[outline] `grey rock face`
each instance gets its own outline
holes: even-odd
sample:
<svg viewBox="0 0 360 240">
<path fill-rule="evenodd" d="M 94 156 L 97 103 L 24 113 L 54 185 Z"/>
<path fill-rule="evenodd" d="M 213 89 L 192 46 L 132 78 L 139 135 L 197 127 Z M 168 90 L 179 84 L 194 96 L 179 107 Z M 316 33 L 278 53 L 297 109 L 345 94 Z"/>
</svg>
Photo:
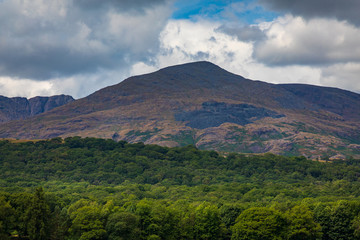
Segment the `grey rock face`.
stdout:
<svg viewBox="0 0 360 240">
<path fill-rule="evenodd" d="M 203 129 L 211 127 L 216 127 L 226 122 L 239 124 L 240 125 L 245 125 L 266 117 L 279 118 L 284 116 L 268 109 L 257 107 L 247 104 L 230 104 L 219 102 L 210 101 L 212 102 L 204 102 L 202 105 L 202 109 L 200 110 L 179 113 L 175 114 L 175 119 L 178 121 L 185 121 L 189 122 L 185 125 L 192 127 L 192 128 Z"/>
<path fill-rule="evenodd" d="M 66 95 L 56 95 L 58 96 L 44 97 L 35 97 L 28 100 L 28 99 L 20 97 L 8 98 L 0 95 L 0 123 L 7 122 L 13 120 L 25 119 L 37 115 L 68 103 L 74 101 L 73 97 Z"/>
<path fill-rule="evenodd" d="M 61 106 L 70 102 L 74 101 L 74 100 L 71 96 L 65 95 L 56 95 L 58 96 L 44 97 L 36 97 L 29 99 L 30 111 L 30 116 L 33 116 L 41 113 L 46 112 L 54 108 Z"/>
</svg>

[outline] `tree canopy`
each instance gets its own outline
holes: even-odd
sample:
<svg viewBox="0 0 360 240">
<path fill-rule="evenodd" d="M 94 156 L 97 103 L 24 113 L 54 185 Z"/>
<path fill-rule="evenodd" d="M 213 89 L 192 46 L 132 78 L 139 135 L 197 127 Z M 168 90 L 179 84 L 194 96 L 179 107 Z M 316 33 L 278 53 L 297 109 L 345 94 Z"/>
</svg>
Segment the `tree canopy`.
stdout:
<svg viewBox="0 0 360 240">
<path fill-rule="evenodd" d="M 139 143 L 133 144 L 102 139 L 71 137 L 71 138 L 40 141 L 14 142 L 6 140 L 0 142 L 0 239 L 113 239 L 248 239 L 289 239 L 293 240 L 310 239 L 359 239 L 360 225 L 360 161 L 355 159 L 328 163 L 315 162 L 302 157 L 289 157 L 270 154 L 258 155 L 248 155 L 232 153 L 220 153 L 213 151 L 202 151 L 192 146 L 170 148 Z"/>
</svg>

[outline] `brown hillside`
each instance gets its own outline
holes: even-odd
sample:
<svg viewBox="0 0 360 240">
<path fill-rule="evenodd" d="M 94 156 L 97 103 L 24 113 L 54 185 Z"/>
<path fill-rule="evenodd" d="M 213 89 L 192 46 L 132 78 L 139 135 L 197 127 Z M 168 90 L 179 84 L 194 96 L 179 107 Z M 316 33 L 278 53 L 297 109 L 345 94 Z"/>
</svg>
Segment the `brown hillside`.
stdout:
<svg viewBox="0 0 360 240">
<path fill-rule="evenodd" d="M 360 121 L 360 95 L 339 89 L 319 87 L 307 85 L 278 85 L 249 80 L 226 71 L 209 62 L 196 62 L 165 68 L 153 73 L 131 77 L 116 85 L 104 88 L 84 98 L 23 121 L 13 121 L 0 126 L 0 137 L 29 139 L 75 136 L 73 135 L 121 139 L 133 142 L 139 141 L 170 146 L 194 144 L 200 148 L 244 152 L 271 152 L 285 154 L 303 154 L 310 157 L 331 156 L 341 153 L 348 155 L 360 154 L 360 135 L 359 131 Z"/>
</svg>

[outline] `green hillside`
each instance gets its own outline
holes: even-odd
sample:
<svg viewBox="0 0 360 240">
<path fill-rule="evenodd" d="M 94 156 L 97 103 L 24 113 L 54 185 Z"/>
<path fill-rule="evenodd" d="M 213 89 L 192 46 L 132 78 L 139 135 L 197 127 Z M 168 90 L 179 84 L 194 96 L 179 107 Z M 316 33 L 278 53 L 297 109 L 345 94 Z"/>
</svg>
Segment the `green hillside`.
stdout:
<svg viewBox="0 0 360 240">
<path fill-rule="evenodd" d="M 213 151 L 203 151 L 191 146 L 171 148 L 139 143 L 131 144 L 124 141 L 117 142 L 103 139 L 73 137 L 64 139 L 56 138 L 44 141 L 13 142 L 6 140 L 0 142 L 0 239 L 220 239 L 360 239 L 360 160 L 352 159 L 329 163 L 311 161 L 303 157 L 288 157 L 271 154 L 258 155 L 224 154 Z"/>
</svg>

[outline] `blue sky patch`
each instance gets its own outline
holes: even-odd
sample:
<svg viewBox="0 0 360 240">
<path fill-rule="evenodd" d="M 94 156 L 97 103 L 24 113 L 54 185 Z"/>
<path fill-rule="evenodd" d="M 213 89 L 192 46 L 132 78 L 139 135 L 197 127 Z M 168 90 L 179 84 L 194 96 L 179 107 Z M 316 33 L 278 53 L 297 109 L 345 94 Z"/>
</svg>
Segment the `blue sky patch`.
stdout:
<svg viewBox="0 0 360 240">
<path fill-rule="evenodd" d="M 173 19 L 194 19 L 198 17 L 206 18 L 215 20 L 234 21 L 234 18 L 244 23 L 250 24 L 257 23 L 259 20 L 264 21 L 271 21 L 279 15 L 277 13 L 264 9 L 261 5 L 257 4 L 257 0 L 243 0 L 239 1 L 229 0 L 187 0 L 179 0 L 174 3 L 175 10 L 172 16 Z"/>
</svg>

